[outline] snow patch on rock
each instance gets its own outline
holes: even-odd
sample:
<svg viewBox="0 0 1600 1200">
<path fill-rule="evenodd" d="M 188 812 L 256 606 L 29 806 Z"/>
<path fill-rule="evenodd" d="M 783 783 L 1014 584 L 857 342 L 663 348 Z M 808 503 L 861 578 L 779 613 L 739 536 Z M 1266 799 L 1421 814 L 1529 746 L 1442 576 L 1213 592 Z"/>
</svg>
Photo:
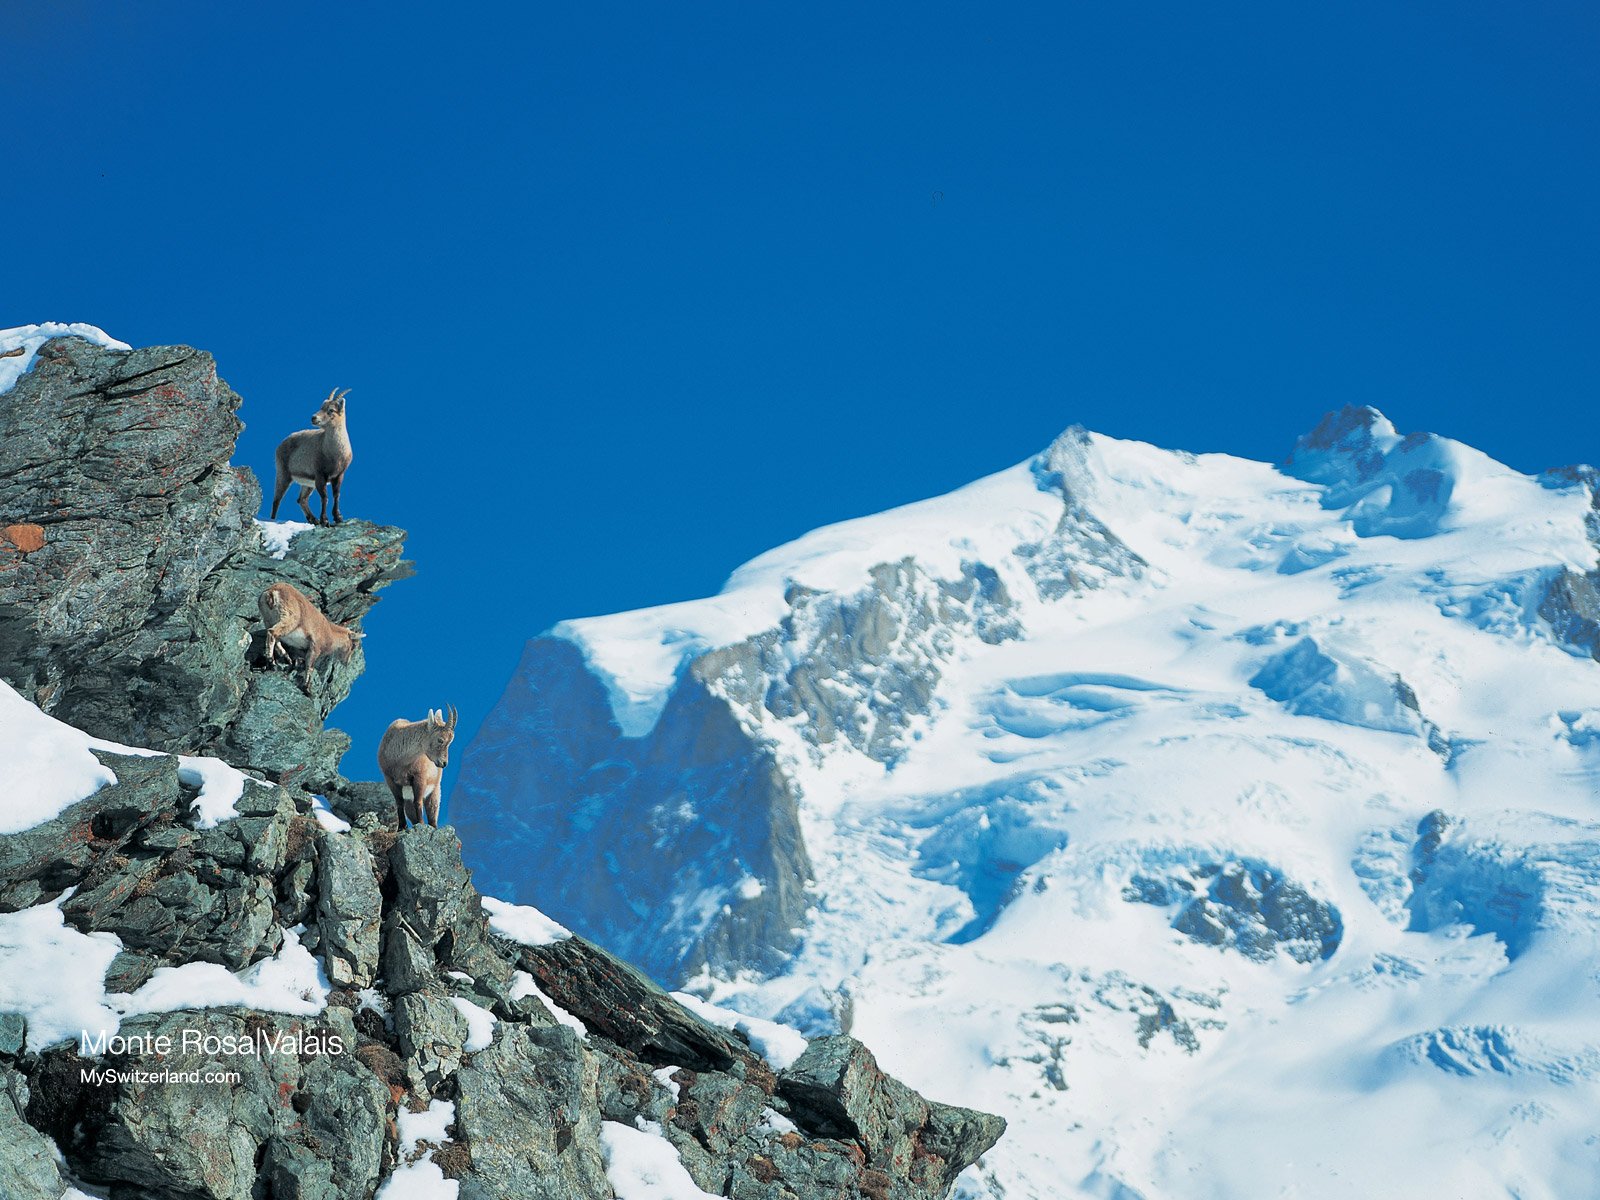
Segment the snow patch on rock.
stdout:
<svg viewBox="0 0 1600 1200">
<path fill-rule="evenodd" d="M 47 322 L 0 330 L 0 395 L 9 390 L 30 369 L 39 348 L 54 338 L 69 337 L 81 338 L 112 350 L 127 351 L 132 349 L 129 345 L 112 338 L 96 326 L 80 323 Z"/>
</svg>

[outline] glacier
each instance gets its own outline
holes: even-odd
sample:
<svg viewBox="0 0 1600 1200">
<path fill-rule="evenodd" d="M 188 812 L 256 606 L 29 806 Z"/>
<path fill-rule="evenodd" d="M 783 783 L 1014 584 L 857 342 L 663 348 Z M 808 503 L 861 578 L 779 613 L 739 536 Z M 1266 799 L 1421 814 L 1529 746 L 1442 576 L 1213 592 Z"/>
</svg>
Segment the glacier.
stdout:
<svg viewBox="0 0 1600 1200">
<path fill-rule="evenodd" d="M 563 623 L 531 641 L 507 690 L 467 753 L 451 806 L 475 871 L 491 891 L 532 905 L 712 1003 L 813 1036 L 844 1029 L 873 1044 L 885 1066 L 928 1095 L 1003 1113 L 1011 1130 L 957 1185 L 963 1198 L 1600 1195 L 1600 804 L 1600 606 L 1595 472 L 1577 467 L 1530 477 L 1436 434 L 1403 435 L 1371 407 L 1332 413 L 1279 464 L 1168 450 L 1071 428 L 1039 455 L 948 495 L 818 530 L 739 567 L 716 597 Z"/>
</svg>

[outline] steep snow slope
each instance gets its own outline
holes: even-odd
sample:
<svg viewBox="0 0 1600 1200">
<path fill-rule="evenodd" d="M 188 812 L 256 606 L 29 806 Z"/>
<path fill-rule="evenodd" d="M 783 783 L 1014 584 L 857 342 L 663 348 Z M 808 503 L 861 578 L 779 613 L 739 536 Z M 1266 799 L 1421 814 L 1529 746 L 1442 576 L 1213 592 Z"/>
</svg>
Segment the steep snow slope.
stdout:
<svg viewBox="0 0 1600 1200">
<path fill-rule="evenodd" d="M 1600 1094 L 1600 707 L 1590 473 L 1526 478 L 1446 438 L 1399 435 L 1372 409 L 1345 409 L 1302 440 L 1282 469 L 1221 455 L 1192 456 L 1070 430 L 1040 457 L 940 499 L 819 531 L 752 561 L 708 600 L 565 624 L 538 641 L 466 761 L 459 818 L 511 843 L 482 869 L 503 889 L 674 974 L 717 1002 L 815 1032 L 846 1025 L 922 1091 L 1005 1113 L 1011 1132 L 961 1183 L 969 1197 L 1109 1196 L 1600 1195 L 1600 1146 L 1591 1117 Z"/>
</svg>

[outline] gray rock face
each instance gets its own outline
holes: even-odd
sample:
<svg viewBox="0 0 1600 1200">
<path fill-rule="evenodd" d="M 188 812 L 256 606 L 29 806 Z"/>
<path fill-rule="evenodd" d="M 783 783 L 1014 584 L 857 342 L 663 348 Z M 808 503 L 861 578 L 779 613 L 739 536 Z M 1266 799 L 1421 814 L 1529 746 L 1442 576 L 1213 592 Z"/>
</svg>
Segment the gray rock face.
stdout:
<svg viewBox="0 0 1600 1200">
<path fill-rule="evenodd" d="M 414 1091 L 431 1097 L 460 1066 L 469 1032 L 465 1019 L 449 998 L 442 995 L 419 991 L 399 996 L 394 1005 L 394 1026 L 399 1042 L 399 1050 Z"/>
<path fill-rule="evenodd" d="M 96 756 L 115 771 L 118 782 L 100 790 L 38 826 L 0 838 L 0 911 L 15 911 L 55 897 L 67 887 L 81 882 L 94 864 L 121 853 L 129 841 L 158 819 L 176 816 L 176 803 L 180 793 L 176 759 L 100 754 Z"/>
<path fill-rule="evenodd" d="M 1089 435 L 1080 425 L 1065 430 L 1033 463 L 1034 475 L 1043 489 L 1060 492 L 1065 505 L 1052 537 L 1035 544 L 1016 548 L 1042 597 L 1056 599 L 1074 592 L 1097 588 L 1114 578 L 1140 578 L 1146 573 L 1147 563 L 1101 522 L 1091 509 L 1096 487 L 1087 463 Z"/>
<path fill-rule="evenodd" d="M 234 1086 L 162 1081 L 105 1083 L 83 1082 L 82 1070 L 119 1065 L 117 1061 L 91 1062 L 67 1047 L 45 1055 L 33 1069 L 29 1122 L 51 1134 L 81 1177 L 138 1195 L 197 1197 L 206 1200 L 253 1200 L 264 1155 L 274 1149 L 274 1170 L 300 1159 L 304 1181 L 331 1185 L 306 1192 L 327 1199 L 369 1195 L 378 1179 L 391 1098 L 379 1079 L 354 1054 L 236 1054 L 182 1049 L 183 1030 L 193 1029 L 205 1037 L 247 1039 L 311 1033 L 338 1036 L 353 1047 L 357 1034 L 341 1009 L 312 1020 L 218 1010 L 192 1010 L 141 1017 L 123 1023 L 122 1033 L 172 1037 L 176 1049 L 158 1067 L 178 1073 L 239 1072 Z"/>
<path fill-rule="evenodd" d="M 396 841 L 390 855 L 390 869 L 398 891 L 395 913 L 410 933 L 425 947 L 435 947 L 442 938 L 470 922 L 482 922 L 478 897 L 460 857 L 460 842 L 450 828 L 419 826 L 406 831 Z"/>
<path fill-rule="evenodd" d="M 242 816 L 203 833 L 159 822 L 141 831 L 125 845 L 126 854 L 101 858 L 63 909 L 68 921 L 83 929 L 117 933 L 126 948 L 169 961 L 213 961 L 237 969 L 277 951 L 282 939 L 276 912 L 276 884 L 287 863 L 289 828 L 297 813 L 288 795 L 274 788 L 247 786 L 236 807 Z M 181 790 L 168 817 L 174 821 L 188 808 Z"/>
<path fill-rule="evenodd" d="M 1548 624 L 1555 640 L 1600 662 L 1600 570 L 1585 572 L 1564 568 L 1552 573 L 1536 601 L 1536 611 Z M 1586 489 L 1591 501 L 1585 520 L 1589 540 L 1600 549 L 1600 471 L 1588 466 L 1562 468 L 1546 473 L 1542 480 L 1547 486 L 1562 488 L 1578 485 Z"/>
<path fill-rule="evenodd" d="M 1009 639 L 1020 631 L 1006 587 L 991 567 L 968 562 L 955 582 L 932 578 L 912 558 L 871 568 L 868 587 L 849 596 L 792 586 L 787 597 L 789 609 L 777 636 L 746 642 L 760 658 L 735 674 L 724 667 L 730 651 L 712 652 L 695 665 L 701 678 L 722 684 L 718 690 L 735 704 L 783 719 L 804 717 L 807 739 L 821 747 L 842 739 L 873 759 L 892 764 L 902 756 L 910 723 L 930 710 L 943 665 L 951 657 L 956 634 L 969 630 L 991 644 Z M 908 630 L 925 635 L 907 639 Z"/>
<path fill-rule="evenodd" d="M 23 1116 L 29 1100 L 29 1091 L 26 1080 L 8 1066 L 0 1064 L 0 1195 L 9 1200 L 59 1200 L 68 1185 L 59 1172 L 54 1146 L 50 1140 L 27 1123 Z"/>
<path fill-rule="evenodd" d="M 1375 478 L 1382 470 L 1387 449 L 1397 439 L 1382 414 L 1371 406 L 1347 406 L 1326 414 L 1313 431 L 1299 438 L 1281 466 L 1286 472 L 1304 480 L 1329 486 L 1357 485 Z"/>
<path fill-rule="evenodd" d="M 894 1195 L 893 1169 L 909 1164 L 913 1183 L 937 1193 L 951 1186 L 957 1174 L 997 1141 L 1006 1127 L 1001 1117 L 926 1101 L 880 1070 L 867 1047 L 844 1034 L 814 1040 L 799 1060 L 779 1075 L 779 1092 L 788 1100 L 795 1119 L 823 1133 L 851 1138 L 863 1148 L 869 1168 L 883 1175 Z"/>
<path fill-rule="evenodd" d="M 685 1066 L 700 1071 L 727 1070 L 737 1063 L 762 1071 L 761 1060 L 739 1039 L 692 1014 L 636 969 L 578 937 L 543 946 L 517 948 L 518 960 L 551 999 L 570 1011 L 585 1013 L 591 1029 L 642 1061 Z"/>
<path fill-rule="evenodd" d="M 323 837 L 317 873 L 318 888 L 317 906 L 320 943 L 329 977 L 334 986 L 361 988 L 371 985 L 376 975 L 379 956 L 379 926 L 382 904 L 373 858 L 364 839 L 357 837 Z"/>
<path fill-rule="evenodd" d="M 597 1061 L 571 1029 L 512 1026 L 457 1076 L 457 1128 L 472 1150 L 472 1171 L 462 1182 L 461 1200 L 515 1200 L 534 1195 L 560 1200 L 611 1196 L 601 1139 L 601 1116 L 595 1102 L 599 1077 Z"/>
<path fill-rule="evenodd" d="M 33 368 L 0 398 L 0 526 L 37 526 L 43 545 L 31 551 L 0 537 L 0 676 L 47 712 L 98 737 L 175 753 L 207 753 L 319 791 L 332 782 L 347 739 L 321 724 L 361 670 L 360 649 L 350 664 L 329 663 L 305 695 L 287 674 L 249 669 L 259 652 L 257 598 L 270 582 L 287 579 L 316 600 L 334 621 L 354 623 L 375 603 L 374 591 L 408 572 L 400 560 L 402 531 L 356 521 L 299 535 L 282 561 L 267 556 L 254 521 L 261 490 L 251 472 L 228 464 L 239 429 L 239 397 L 219 379 L 211 356 L 182 346 L 118 352 L 68 337 L 42 346 Z"/>
<path fill-rule="evenodd" d="M 399 996 L 425 988 L 435 977 L 435 962 L 430 949 L 424 947 L 397 919 L 390 924 L 385 934 L 382 955 L 385 990 L 392 995 Z"/>
<path fill-rule="evenodd" d="M 1252 860 L 1204 864 L 1187 871 L 1174 871 L 1163 876 L 1135 875 L 1124 892 L 1124 899 L 1163 906 L 1180 905 L 1172 926 L 1197 942 L 1235 950 L 1257 961 L 1267 961 L 1280 951 L 1299 963 L 1309 963 L 1330 957 L 1339 945 L 1344 928 L 1336 909 L 1268 865 Z"/>
<path fill-rule="evenodd" d="M 1600 573 L 1581 573 L 1566 568 L 1554 575 L 1539 602 L 1537 611 L 1549 624 L 1556 638 L 1600 661 Z"/>
<path fill-rule="evenodd" d="M 82 930 L 115 933 L 125 949 L 112 966 L 108 984 L 123 992 L 140 986 L 157 965 L 209 960 L 237 970 L 277 951 L 282 942 L 282 926 L 299 920 L 304 906 L 284 885 L 311 852 L 312 820 L 301 814 L 289 791 L 266 785 L 248 784 L 236 805 L 239 816 L 205 832 L 190 827 L 193 790 L 179 781 L 175 758 L 101 754 L 119 779 L 50 821 L 5 839 L 0 849 L 0 910 L 11 911 L 57 898 L 68 886 L 76 889 L 61 909 L 68 923 Z"/>
</svg>

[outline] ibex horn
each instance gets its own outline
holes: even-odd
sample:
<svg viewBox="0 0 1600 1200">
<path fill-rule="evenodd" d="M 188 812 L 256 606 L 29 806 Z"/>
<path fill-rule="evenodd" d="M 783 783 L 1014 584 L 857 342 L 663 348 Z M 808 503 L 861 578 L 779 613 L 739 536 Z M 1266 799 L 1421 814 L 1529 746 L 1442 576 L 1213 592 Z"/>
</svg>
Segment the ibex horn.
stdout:
<svg viewBox="0 0 1600 1200">
<path fill-rule="evenodd" d="M 453 730 L 457 723 L 458 713 L 453 705 L 447 705 L 448 715 L 448 728 Z"/>
<path fill-rule="evenodd" d="M 330 391 L 330 394 L 325 403 L 330 402 L 335 399 L 339 390 L 337 387 Z"/>
</svg>

